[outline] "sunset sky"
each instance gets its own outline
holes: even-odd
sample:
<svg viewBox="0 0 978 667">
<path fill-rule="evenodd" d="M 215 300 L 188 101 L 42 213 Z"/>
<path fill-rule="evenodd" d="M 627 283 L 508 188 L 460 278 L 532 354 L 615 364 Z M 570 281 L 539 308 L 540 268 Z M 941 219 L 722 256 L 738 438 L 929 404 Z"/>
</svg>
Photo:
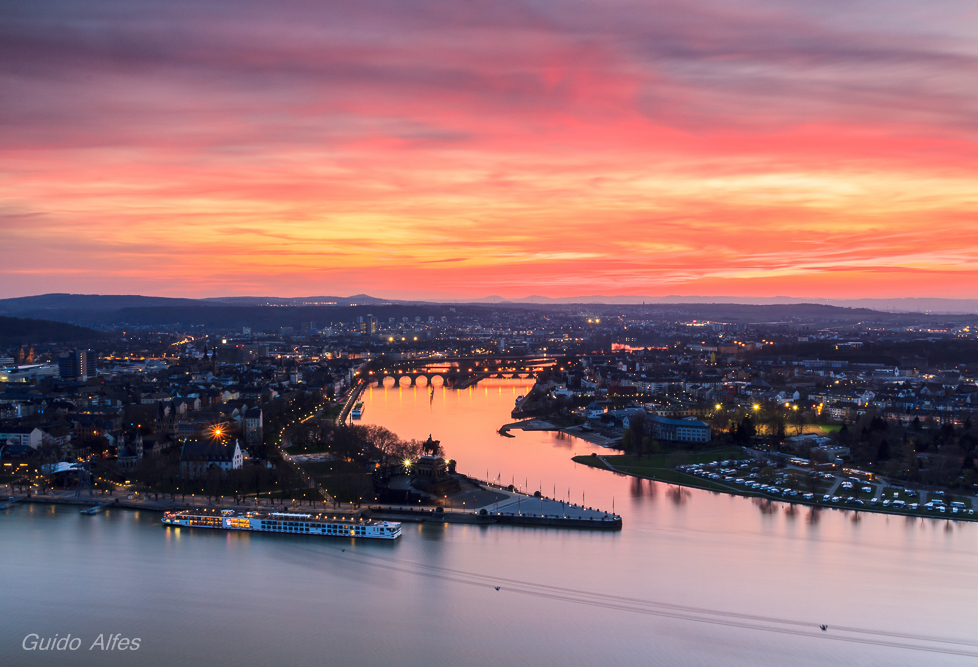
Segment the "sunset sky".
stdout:
<svg viewBox="0 0 978 667">
<path fill-rule="evenodd" d="M 368 294 L 393 298 L 440 298 L 605 295 L 703 295 L 827 297 L 978 297 L 978 6 L 975 2 L 656 0 L 309 2 L 37 2 L 0 4 L 0 297 L 56 292 L 135 293 L 176 296 Z"/>
</svg>

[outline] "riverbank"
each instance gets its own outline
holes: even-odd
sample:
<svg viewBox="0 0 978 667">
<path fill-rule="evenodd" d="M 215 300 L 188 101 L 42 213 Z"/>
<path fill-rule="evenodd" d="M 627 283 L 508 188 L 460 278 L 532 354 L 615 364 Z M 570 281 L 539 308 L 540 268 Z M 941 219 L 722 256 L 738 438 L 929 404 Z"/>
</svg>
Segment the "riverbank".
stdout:
<svg viewBox="0 0 978 667">
<path fill-rule="evenodd" d="M 635 457 L 590 455 L 573 457 L 573 462 L 609 471 L 617 474 L 682 486 L 746 497 L 753 497 L 790 504 L 910 517 L 974 522 L 978 520 L 978 515 L 968 514 L 968 509 L 952 514 L 952 508 L 945 505 L 945 511 L 941 512 L 938 505 L 929 511 L 921 504 L 915 509 L 869 504 L 856 505 L 846 502 L 847 498 L 833 494 L 841 482 L 841 478 L 835 480 L 828 494 L 809 493 L 810 499 L 800 492 L 794 496 L 784 496 L 784 489 L 770 490 L 745 488 L 728 481 L 708 479 L 677 469 L 658 465 L 664 455 L 649 458 L 648 464 L 637 470 L 635 466 L 615 465 L 617 459 L 629 460 Z M 693 466 L 723 459 L 735 460 L 739 463 L 753 458 L 741 450 L 734 448 L 722 448 L 699 453 L 687 457 L 687 466 Z M 885 487 L 894 490 L 901 487 Z"/>
<path fill-rule="evenodd" d="M 160 512 L 210 508 L 211 509 L 229 509 L 242 511 L 265 510 L 317 510 L 322 503 L 307 506 L 288 503 L 265 503 L 261 504 L 251 503 L 209 503 L 203 498 L 191 502 L 170 500 L 157 501 L 140 498 L 125 498 L 100 496 L 76 498 L 72 495 L 33 495 L 21 496 L 3 504 L 0 509 L 5 509 L 18 503 L 31 504 L 61 505 L 83 507 L 93 507 L 102 506 L 106 509 L 114 508 Z M 336 509 L 347 509 L 354 512 L 359 511 L 354 508 L 340 506 Z"/>
<path fill-rule="evenodd" d="M 332 507 L 334 511 L 342 510 L 358 515 L 369 510 L 370 516 L 380 519 L 414 522 L 431 522 L 469 524 L 529 525 L 579 529 L 622 530 L 622 518 L 610 512 L 540 496 L 522 493 L 510 487 L 480 482 L 471 478 L 465 478 L 483 491 L 480 497 L 469 491 L 454 498 L 456 508 L 469 500 L 469 507 L 462 509 L 447 507 L 422 507 L 376 504 L 360 508 L 338 505 Z M 219 504 L 196 498 L 192 502 L 139 498 L 98 496 L 94 497 L 75 497 L 73 493 L 18 496 L 0 506 L 3 510 L 15 504 L 63 505 L 84 508 L 141 510 L 155 512 L 179 511 L 201 509 L 247 511 L 263 510 L 294 511 L 298 512 L 320 510 L 319 503 L 313 505 L 271 504 L 259 504 L 251 502 Z"/>
<path fill-rule="evenodd" d="M 352 387 L 348 395 L 335 419 L 335 424 L 340 425 L 344 423 L 364 390 L 368 387 L 368 383 L 361 379 Z"/>
</svg>

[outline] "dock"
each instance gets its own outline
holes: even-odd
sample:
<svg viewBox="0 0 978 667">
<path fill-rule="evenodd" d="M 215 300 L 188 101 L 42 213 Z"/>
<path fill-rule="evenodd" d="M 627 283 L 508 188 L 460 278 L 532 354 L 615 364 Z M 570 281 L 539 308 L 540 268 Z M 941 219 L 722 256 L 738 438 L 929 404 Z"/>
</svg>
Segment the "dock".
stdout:
<svg viewBox="0 0 978 667">
<path fill-rule="evenodd" d="M 107 502 L 105 503 L 101 503 L 92 507 L 83 510 L 79 513 L 86 515 L 95 515 L 101 512 L 108 506 L 112 504 Z"/>
<path fill-rule="evenodd" d="M 0 502 L 0 510 L 4 510 L 8 508 L 12 505 L 22 501 L 27 497 L 23 496 L 14 497 L 10 496 L 6 501 Z"/>
</svg>

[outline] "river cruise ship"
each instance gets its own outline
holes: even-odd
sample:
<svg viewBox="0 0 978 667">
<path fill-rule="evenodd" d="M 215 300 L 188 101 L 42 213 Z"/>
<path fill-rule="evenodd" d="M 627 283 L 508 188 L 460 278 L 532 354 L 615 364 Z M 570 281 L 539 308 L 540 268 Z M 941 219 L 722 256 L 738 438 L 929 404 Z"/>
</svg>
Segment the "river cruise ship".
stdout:
<svg viewBox="0 0 978 667">
<path fill-rule="evenodd" d="M 363 413 L 364 408 L 364 404 L 362 401 L 356 403 L 352 411 L 352 419 L 360 419 Z"/>
<path fill-rule="evenodd" d="M 165 512 L 162 521 L 164 525 L 264 532 L 394 540 L 401 536 L 401 526 L 400 522 L 376 521 L 354 516 L 323 513 L 305 514 L 290 512 L 270 512 L 258 511 L 244 512 L 232 510 L 204 509 Z"/>
</svg>

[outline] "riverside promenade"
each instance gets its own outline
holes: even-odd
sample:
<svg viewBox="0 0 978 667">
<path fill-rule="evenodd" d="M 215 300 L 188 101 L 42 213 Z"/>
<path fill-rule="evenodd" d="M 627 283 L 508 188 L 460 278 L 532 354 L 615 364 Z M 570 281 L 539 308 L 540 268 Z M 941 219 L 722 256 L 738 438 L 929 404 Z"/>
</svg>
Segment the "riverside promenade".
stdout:
<svg viewBox="0 0 978 667">
<path fill-rule="evenodd" d="M 83 507 L 104 505 L 106 509 L 119 508 L 162 512 L 180 510 L 210 508 L 232 509 L 245 511 L 254 509 L 301 510 L 347 509 L 357 511 L 350 506 L 338 503 L 305 502 L 266 499 L 256 502 L 254 498 L 246 498 L 235 504 L 231 498 L 216 500 L 194 495 L 172 499 L 161 494 L 134 493 L 109 495 L 100 493 L 90 496 L 86 493 L 76 498 L 74 490 L 42 493 L 33 492 L 29 495 L 18 494 L 13 501 L 4 501 L 1 505 L 11 505 L 16 503 L 33 504 L 64 505 Z M 1 495 L 5 499 L 9 496 Z"/>
</svg>

